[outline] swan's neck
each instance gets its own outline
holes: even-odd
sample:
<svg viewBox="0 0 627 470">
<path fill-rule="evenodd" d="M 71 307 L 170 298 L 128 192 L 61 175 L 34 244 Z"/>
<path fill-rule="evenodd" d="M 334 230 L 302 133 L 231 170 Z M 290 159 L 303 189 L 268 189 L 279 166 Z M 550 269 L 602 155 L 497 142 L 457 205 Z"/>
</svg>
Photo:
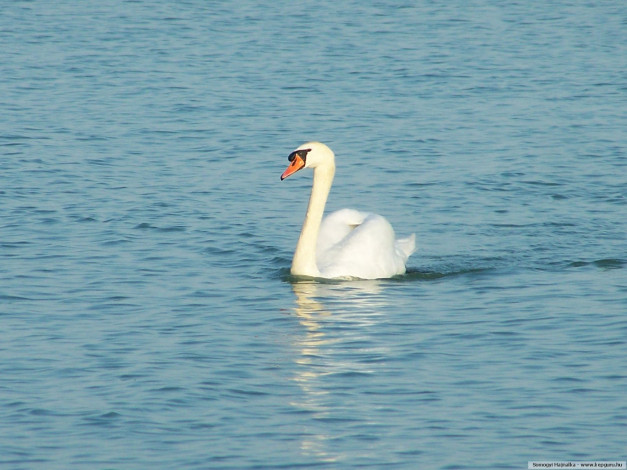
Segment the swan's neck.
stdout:
<svg viewBox="0 0 627 470">
<path fill-rule="evenodd" d="M 332 183 L 335 171 L 335 166 L 332 164 L 329 165 L 319 166 L 314 169 L 313 184 L 307 212 L 293 258 L 291 269 L 292 275 L 319 277 L 320 275 L 316 262 L 316 246 L 320 227 L 324 211 L 325 206 Z"/>
</svg>

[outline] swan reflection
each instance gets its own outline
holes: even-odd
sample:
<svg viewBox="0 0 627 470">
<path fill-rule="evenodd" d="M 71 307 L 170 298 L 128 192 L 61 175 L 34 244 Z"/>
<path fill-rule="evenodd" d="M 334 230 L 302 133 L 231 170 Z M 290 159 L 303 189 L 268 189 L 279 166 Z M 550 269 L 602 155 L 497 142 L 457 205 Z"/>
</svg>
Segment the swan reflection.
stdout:
<svg viewBox="0 0 627 470">
<path fill-rule="evenodd" d="M 341 455 L 334 455 L 327 449 L 326 442 L 335 436 L 330 435 L 324 421 L 342 417 L 337 414 L 346 412 L 337 400 L 334 387 L 334 378 L 325 378 L 334 374 L 357 373 L 366 374 L 373 373 L 376 361 L 364 360 L 364 356 L 368 359 L 386 356 L 381 346 L 375 347 L 371 337 L 372 326 L 380 321 L 382 301 L 380 280 L 336 283 L 304 282 L 293 282 L 292 287 L 295 295 L 296 305 L 293 310 L 299 322 L 304 328 L 304 333 L 295 338 L 294 344 L 299 353 L 295 356 L 296 373 L 293 379 L 304 392 L 299 400 L 291 402 L 292 406 L 302 412 L 310 413 L 313 418 L 311 428 L 304 431 L 301 446 L 303 454 L 328 462 L 336 461 Z M 358 349 L 354 349 L 355 343 L 360 345 Z"/>
</svg>

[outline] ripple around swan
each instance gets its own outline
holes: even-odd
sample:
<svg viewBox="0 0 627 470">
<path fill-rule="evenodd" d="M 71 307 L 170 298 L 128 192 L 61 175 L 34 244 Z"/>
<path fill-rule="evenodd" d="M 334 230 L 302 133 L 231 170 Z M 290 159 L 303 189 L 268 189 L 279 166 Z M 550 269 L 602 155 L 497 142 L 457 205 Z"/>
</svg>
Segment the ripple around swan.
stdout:
<svg viewBox="0 0 627 470">
<path fill-rule="evenodd" d="M 410 268 L 405 275 L 396 277 L 393 279 L 400 281 L 423 281 L 438 280 L 443 278 L 484 273 L 490 272 L 491 268 L 478 268 L 463 268 L 440 272 L 436 271 L 424 271 Z"/>
<path fill-rule="evenodd" d="M 568 266 L 573 267 L 577 267 L 594 266 L 605 270 L 620 269 L 627 267 L 627 260 L 610 258 L 611 259 L 603 259 L 591 261 L 574 261 L 569 263 Z"/>
</svg>

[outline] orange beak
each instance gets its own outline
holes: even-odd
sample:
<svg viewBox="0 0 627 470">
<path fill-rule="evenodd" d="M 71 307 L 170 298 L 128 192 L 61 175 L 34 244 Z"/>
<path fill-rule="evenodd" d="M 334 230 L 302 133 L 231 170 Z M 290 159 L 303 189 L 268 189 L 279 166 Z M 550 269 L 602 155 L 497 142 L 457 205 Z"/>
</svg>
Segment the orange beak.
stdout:
<svg viewBox="0 0 627 470">
<path fill-rule="evenodd" d="M 281 180 L 283 180 L 289 176 L 303 168 L 305 166 L 305 162 L 302 158 L 295 154 L 293 159 L 290 164 L 281 176 Z"/>
</svg>

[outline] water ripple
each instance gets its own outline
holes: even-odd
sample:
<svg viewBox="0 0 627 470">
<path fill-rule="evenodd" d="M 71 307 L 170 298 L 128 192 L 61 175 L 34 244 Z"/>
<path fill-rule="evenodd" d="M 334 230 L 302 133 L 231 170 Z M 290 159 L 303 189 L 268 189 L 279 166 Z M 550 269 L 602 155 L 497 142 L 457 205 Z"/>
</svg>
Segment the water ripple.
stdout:
<svg viewBox="0 0 627 470">
<path fill-rule="evenodd" d="M 593 461 L 624 452 L 627 378 L 622 371 L 626 350 L 625 166 L 626 142 L 624 60 L 617 45 L 626 43 L 622 2 L 509 2 L 497 4 L 407 3 L 322 2 L 314 9 L 286 1 L 279 6 L 252 2 L 67 2 L 53 2 L 6 2 L 0 19 L 3 72 L 0 76 L 0 316 L 3 334 L 0 350 L 0 467 L 37 469 L 92 468 L 516 468 L 547 455 Z M 309 197 L 311 173 L 283 185 L 278 182 L 288 152 L 309 138 L 328 142 L 337 154 L 337 172 L 327 209 L 348 207 L 385 214 L 401 237 L 416 231 L 418 247 L 404 276 L 378 281 L 301 280 L 290 275 L 289 266 Z"/>
</svg>

